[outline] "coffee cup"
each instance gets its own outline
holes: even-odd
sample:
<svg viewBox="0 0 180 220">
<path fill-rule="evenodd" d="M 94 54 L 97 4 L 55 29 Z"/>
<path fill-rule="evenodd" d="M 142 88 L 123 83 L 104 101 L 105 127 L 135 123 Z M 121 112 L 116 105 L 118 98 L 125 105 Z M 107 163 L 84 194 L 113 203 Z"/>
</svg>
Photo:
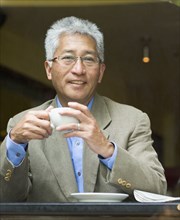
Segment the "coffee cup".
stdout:
<svg viewBox="0 0 180 220">
<path fill-rule="evenodd" d="M 49 114 L 51 126 L 53 128 L 57 128 L 59 126 L 68 124 L 73 123 L 77 123 L 79 122 L 78 119 L 77 119 L 74 117 L 65 115 L 61 115 L 60 113 L 62 110 L 66 110 L 67 111 L 72 110 L 72 108 L 66 107 L 63 107 L 59 108 L 55 108 L 50 111 Z"/>
</svg>

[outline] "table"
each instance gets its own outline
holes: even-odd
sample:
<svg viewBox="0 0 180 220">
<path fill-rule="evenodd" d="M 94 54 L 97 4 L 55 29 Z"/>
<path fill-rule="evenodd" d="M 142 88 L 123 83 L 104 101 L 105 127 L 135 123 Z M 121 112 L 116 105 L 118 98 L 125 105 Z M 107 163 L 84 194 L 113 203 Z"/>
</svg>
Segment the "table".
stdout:
<svg viewBox="0 0 180 220">
<path fill-rule="evenodd" d="M 147 219 L 154 220 L 180 220 L 180 203 L 174 203 L 0 203 L 0 220 L 83 220 L 95 220 L 99 219 L 106 220 L 143 220 Z"/>
</svg>

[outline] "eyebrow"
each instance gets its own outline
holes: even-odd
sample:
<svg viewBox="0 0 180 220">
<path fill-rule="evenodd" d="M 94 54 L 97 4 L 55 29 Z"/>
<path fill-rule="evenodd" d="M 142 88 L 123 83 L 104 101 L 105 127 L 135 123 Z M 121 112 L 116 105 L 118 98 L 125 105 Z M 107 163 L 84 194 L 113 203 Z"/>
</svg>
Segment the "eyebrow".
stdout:
<svg viewBox="0 0 180 220">
<path fill-rule="evenodd" d="M 96 51 L 89 50 L 85 50 L 84 52 L 83 50 L 83 53 L 88 54 L 97 55 Z M 71 50 L 66 50 L 62 51 L 62 53 L 74 53 L 77 51 Z"/>
</svg>

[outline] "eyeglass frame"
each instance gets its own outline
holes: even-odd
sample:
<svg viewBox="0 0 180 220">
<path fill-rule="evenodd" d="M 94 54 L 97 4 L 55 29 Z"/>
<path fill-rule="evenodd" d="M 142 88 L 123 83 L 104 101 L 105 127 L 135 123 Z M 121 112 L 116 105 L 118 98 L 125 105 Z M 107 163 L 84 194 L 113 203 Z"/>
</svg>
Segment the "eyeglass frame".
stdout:
<svg viewBox="0 0 180 220">
<path fill-rule="evenodd" d="M 80 61 L 85 65 L 83 66 L 89 67 L 93 67 L 93 65 L 89 65 L 89 66 L 83 62 L 86 57 L 86 56 L 83 57 L 79 56 L 67 55 L 67 56 L 71 57 L 69 56 L 73 57 L 74 60 L 73 61 L 71 64 L 64 64 L 67 66 L 75 65 L 78 59 L 82 60 Z M 62 58 L 64 56 L 65 58 L 65 55 L 58 55 L 60 56 L 57 56 L 53 58 L 48 60 L 50 62 L 55 62 L 56 59 L 59 64 L 61 63 L 59 62 L 63 59 L 59 60 L 59 58 Z M 100 58 L 97 56 L 96 57 L 97 61 L 94 63 L 102 63 Z"/>
</svg>

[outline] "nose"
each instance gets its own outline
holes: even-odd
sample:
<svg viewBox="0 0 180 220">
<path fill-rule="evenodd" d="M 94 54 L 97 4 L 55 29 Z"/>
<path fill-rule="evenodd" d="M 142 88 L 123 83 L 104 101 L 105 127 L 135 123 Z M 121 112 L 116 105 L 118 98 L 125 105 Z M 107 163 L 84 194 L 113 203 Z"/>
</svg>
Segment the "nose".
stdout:
<svg viewBox="0 0 180 220">
<path fill-rule="evenodd" d="M 81 59 L 79 58 L 78 58 L 73 66 L 71 71 L 74 73 L 78 74 L 81 75 L 79 74 L 84 74 L 85 70 L 85 68 Z"/>
</svg>

